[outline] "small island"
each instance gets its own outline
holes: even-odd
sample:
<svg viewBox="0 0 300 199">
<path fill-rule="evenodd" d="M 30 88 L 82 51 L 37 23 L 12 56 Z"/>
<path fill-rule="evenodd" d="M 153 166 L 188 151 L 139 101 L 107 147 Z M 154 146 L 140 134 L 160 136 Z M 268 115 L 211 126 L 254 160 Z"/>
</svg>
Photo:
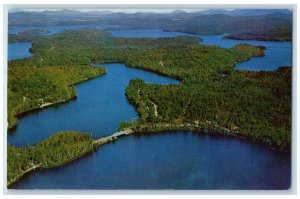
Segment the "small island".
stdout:
<svg viewBox="0 0 300 199">
<path fill-rule="evenodd" d="M 48 30 L 38 29 L 25 29 L 27 30 L 23 30 L 17 33 L 20 34 L 24 34 L 28 35 L 35 34 L 46 34 L 52 32 Z"/>
<path fill-rule="evenodd" d="M 277 29 L 275 30 L 270 30 L 256 31 L 239 33 L 235 33 L 224 36 L 223 38 L 238 40 L 248 40 L 267 41 L 275 41 L 279 42 L 290 41 L 292 40 L 292 34 L 291 30 L 285 29 Z"/>
</svg>

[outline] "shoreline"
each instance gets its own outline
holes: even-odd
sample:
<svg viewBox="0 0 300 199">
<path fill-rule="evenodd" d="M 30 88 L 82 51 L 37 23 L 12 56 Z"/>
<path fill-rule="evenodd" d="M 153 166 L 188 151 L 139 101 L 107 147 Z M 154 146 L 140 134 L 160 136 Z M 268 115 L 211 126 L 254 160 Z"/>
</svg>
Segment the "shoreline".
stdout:
<svg viewBox="0 0 300 199">
<path fill-rule="evenodd" d="M 188 131 L 210 135 L 227 136 L 236 137 L 240 139 L 247 140 L 250 142 L 255 144 L 258 143 L 262 144 L 271 149 L 284 152 L 290 152 L 291 146 L 289 145 L 278 145 L 274 143 L 267 139 L 266 140 L 249 135 L 240 133 L 238 130 L 230 129 L 219 126 L 219 125 L 212 122 L 207 121 L 206 124 L 179 123 L 181 124 L 164 123 L 140 124 L 136 125 L 138 126 L 128 127 L 128 129 L 131 129 L 133 134 L 141 133 L 144 134 L 150 134 L 163 133 L 169 131 L 173 132 L 182 131 Z"/>
<path fill-rule="evenodd" d="M 132 134 L 135 135 L 141 134 L 146 135 L 153 135 L 161 133 L 171 132 L 175 133 L 179 131 L 199 133 L 200 134 L 207 135 L 226 136 L 235 137 L 239 139 L 248 141 L 254 144 L 261 144 L 266 147 L 270 148 L 271 150 L 275 150 L 287 153 L 291 151 L 288 149 L 282 149 L 278 146 L 267 143 L 262 140 L 253 138 L 251 136 L 242 134 L 237 131 L 235 131 L 222 127 L 217 126 L 215 127 L 204 126 L 197 124 L 183 123 L 175 125 L 168 123 L 154 123 L 150 124 L 141 124 L 134 127 L 126 128 L 120 130 L 108 136 L 98 138 L 92 140 L 92 148 L 87 150 L 80 154 L 66 161 L 50 167 L 43 167 L 41 162 L 39 165 L 35 165 L 31 167 L 19 175 L 14 179 L 6 183 L 8 189 L 13 184 L 18 182 L 26 175 L 32 172 L 36 169 L 48 169 L 60 167 L 72 162 L 87 155 L 92 153 L 96 150 L 101 146 L 108 143 L 116 141 L 120 137 L 130 135 Z"/>
<path fill-rule="evenodd" d="M 131 66 L 130 63 L 127 63 L 123 61 L 115 62 L 117 61 L 108 61 L 106 62 L 102 62 L 96 63 L 98 62 L 93 63 L 93 66 L 95 66 L 103 64 L 124 64 L 126 68 L 136 69 L 144 71 L 153 73 L 159 75 L 163 77 L 165 77 L 176 80 L 177 81 L 179 82 L 175 84 L 178 85 L 181 83 L 182 83 L 183 79 L 184 78 L 172 76 L 165 73 L 163 73 L 159 71 L 143 67 L 139 67 Z M 103 67 L 105 67 L 104 65 Z"/>
<path fill-rule="evenodd" d="M 99 147 L 104 144 L 112 142 L 118 139 L 118 137 L 125 135 L 139 133 L 143 133 L 156 134 L 161 132 L 172 131 L 189 131 L 206 134 L 210 134 L 232 136 L 237 137 L 240 139 L 246 139 L 254 143 L 257 142 L 261 142 L 268 146 L 272 149 L 277 149 L 282 151 L 279 147 L 277 148 L 271 144 L 264 141 L 256 138 L 249 135 L 244 135 L 238 132 L 239 131 L 232 130 L 216 125 L 212 121 L 211 124 L 203 125 L 187 123 L 174 124 L 168 123 L 159 123 L 143 124 L 139 124 L 135 127 L 122 130 L 124 131 L 119 131 L 111 135 L 92 140 L 92 149 L 86 151 L 79 155 L 68 160 L 64 162 L 51 167 L 36 167 L 34 166 L 28 169 L 18 176 L 14 180 L 7 183 L 7 187 L 11 186 L 14 183 L 19 181 L 22 177 L 36 169 L 46 169 L 58 167 L 62 166 L 82 157 L 92 152 Z M 43 108 L 50 107 L 63 103 L 76 98 L 77 96 L 77 92 L 75 92 L 75 96 L 67 99 L 56 102 L 50 103 L 45 103 L 36 108 L 26 111 L 22 113 L 21 118 L 25 114 L 29 112 L 42 110 Z M 167 75 L 159 73 L 159 72 L 143 68 L 136 67 L 132 67 L 124 63 L 126 67 L 132 68 L 136 68 L 142 70 L 148 71 L 172 78 L 174 78 Z M 69 86 L 72 86 L 99 77 L 107 73 L 105 72 L 103 73 L 91 78 L 87 78 L 80 81 L 74 83 Z M 247 61 L 245 60 L 238 60 L 238 62 Z M 260 55 L 259 57 L 265 55 Z M 179 84 L 182 82 L 180 80 Z"/>
<path fill-rule="evenodd" d="M 92 140 L 92 145 L 91 149 L 89 149 L 78 155 L 64 162 L 59 163 L 56 165 L 49 167 L 43 167 L 41 163 L 37 165 L 34 165 L 17 176 L 12 180 L 8 182 L 7 183 L 7 187 L 9 190 L 9 187 L 15 183 L 19 182 L 22 178 L 28 174 L 29 174 L 37 169 L 38 170 L 44 169 L 48 169 L 60 167 L 72 162 L 89 154 L 93 153 L 93 151 L 98 149 L 101 145 L 112 142 L 118 139 L 118 137 L 125 135 L 128 135 L 134 133 L 131 129 L 127 129 L 125 130 L 116 132 L 111 135 L 105 137 L 101 137 L 97 139 Z"/>
<path fill-rule="evenodd" d="M 292 38 L 281 39 L 275 38 L 274 39 L 268 38 L 262 38 L 260 39 L 255 37 L 249 38 L 251 37 L 245 38 L 244 38 L 237 36 L 233 34 L 228 34 L 230 35 L 223 36 L 222 39 L 227 39 L 241 41 L 255 41 L 272 42 L 292 42 Z"/>
<path fill-rule="evenodd" d="M 202 40 L 201 36 L 219 35 L 220 36 L 225 35 L 221 38 L 223 39 L 227 39 L 243 41 L 248 41 L 246 40 L 253 41 L 258 41 L 275 42 L 292 42 L 292 38 L 278 39 L 278 37 L 273 38 L 273 39 L 269 37 L 270 38 L 259 39 L 261 38 L 256 37 L 248 38 L 244 38 L 244 39 L 240 37 L 235 36 L 236 33 L 230 33 L 212 34 L 200 34 L 196 32 L 190 31 L 177 30 L 161 29 L 165 32 L 178 32 L 186 34 L 189 34 L 191 36 L 200 36 L 200 37 Z"/>
<path fill-rule="evenodd" d="M 38 107 L 33 108 L 22 112 L 15 115 L 15 116 L 17 119 L 16 123 L 12 124 L 9 128 L 9 124 L 6 130 L 10 133 L 16 129 L 18 125 L 18 119 L 23 117 L 33 112 L 37 112 L 43 110 L 44 108 L 48 108 L 58 106 L 62 104 L 76 99 L 77 97 L 77 92 L 75 88 L 75 95 L 65 99 L 54 102 L 47 102 L 42 104 Z M 97 75 L 97 76 L 89 78 L 86 78 L 81 81 L 77 81 L 68 86 L 70 87 L 75 86 L 78 84 L 83 83 L 90 80 L 100 77 L 106 74 L 106 69 L 105 72 Z"/>
<path fill-rule="evenodd" d="M 11 180 L 12 181 L 7 182 L 7 188 L 13 184 L 19 181 L 27 174 L 35 170 L 36 169 L 40 169 L 42 164 L 41 163 L 37 165 L 34 165 L 17 176 L 15 176 L 17 177 Z"/>
</svg>

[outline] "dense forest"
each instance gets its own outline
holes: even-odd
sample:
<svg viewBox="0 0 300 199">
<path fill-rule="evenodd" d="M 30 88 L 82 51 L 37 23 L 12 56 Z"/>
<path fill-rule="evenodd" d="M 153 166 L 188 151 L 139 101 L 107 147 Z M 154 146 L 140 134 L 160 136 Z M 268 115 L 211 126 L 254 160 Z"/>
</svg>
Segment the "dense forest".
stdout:
<svg viewBox="0 0 300 199">
<path fill-rule="evenodd" d="M 74 84 L 106 73 L 104 68 L 91 66 L 92 63 L 117 62 L 125 63 L 129 67 L 141 68 L 182 80 L 179 85 L 169 85 L 147 84 L 142 80 L 138 79 L 132 80 L 126 90 L 126 95 L 129 101 L 136 107 L 140 117 L 136 122 L 122 123 L 120 128 L 131 128 L 136 132 L 154 132 L 166 130 L 191 130 L 203 132 L 225 133 L 242 136 L 269 144 L 283 150 L 289 150 L 291 141 L 291 67 L 281 67 L 275 71 L 265 72 L 235 71 L 236 62 L 247 60 L 254 56 L 264 56 L 264 46 L 238 45 L 229 49 L 224 49 L 217 46 L 207 46 L 199 45 L 201 39 L 194 37 L 183 37 L 152 39 L 128 39 L 112 37 L 108 32 L 96 30 L 69 30 L 59 34 L 34 37 L 23 35 L 9 35 L 14 41 L 27 40 L 32 42 L 33 57 L 8 62 L 8 116 L 9 128 L 16 124 L 16 116 L 20 113 L 70 99 L 76 96 Z M 12 183 L 28 171 L 38 168 L 47 168 L 62 165 L 92 150 L 93 145 L 89 135 L 76 132 L 62 132 L 55 135 L 35 146 L 24 146 L 18 148 L 8 145 L 8 184 Z"/>
<path fill-rule="evenodd" d="M 226 38 L 240 40 L 251 40 L 270 41 L 276 41 L 280 42 L 285 41 L 291 41 L 292 39 L 292 30 L 290 29 L 281 28 L 279 29 L 270 29 L 266 30 L 254 31 L 240 33 L 230 34 L 223 37 Z"/>
<path fill-rule="evenodd" d="M 25 146 L 16 148 L 15 146 L 8 145 L 7 150 L 7 179 L 8 185 L 10 185 L 21 177 L 28 172 L 35 169 L 56 167 L 67 163 L 93 150 L 93 146 L 90 134 L 86 133 L 76 132 L 71 131 L 67 132 L 60 132 L 43 141 L 35 146 Z"/>
<path fill-rule="evenodd" d="M 25 59 L 19 62 L 23 62 L 20 65 L 18 60 L 9 63 L 8 72 L 8 89 L 7 93 L 8 99 L 8 118 L 9 128 L 13 128 L 17 123 L 17 115 L 24 112 L 67 100 L 76 97 L 76 93 L 74 84 L 88 79 L 93 78 L 105 73 L 105 69 L 100 67 L 82 66 L 71 65 L 65 66 L 54 66 L 40 67 L 27 65 L 26 62 L 31 62 Z"/>
<path fill-rule="evenodd" d="M 26 34 L 34 35 L 50 33 L 50 32 L 49 30 L 39 29 L 28 29 L 18 32 L 18 34 L 23 34 L 28 35 Z"/>
<path fill-rule="evenodd" d="M 138 123 L 121 124 L 126 128 L 130 127 L 137 131 L 148 132 L 168 130 L 192 130 L 204 132 L 224 133 L 236 135 L 264 142 L 282 150 L 289 150 L 291 138 L 291 67 L 282 67 L 273 72 L 231 72 L 231 74 L 218 81 L 204 81 L 200 84 L 194 83 L 183 84 L 179 86 L 173 85 L 165 86 L 154 84 L 147 84 L 139 79 L 132 80 L 126 90 L 126 94 L 131 102 L 136 106 L 140 116 Z M 158 113 L 155 116 L 154 103 Z"/>
<path fill-rule="evenodd" d="M 21 35 L 9 35 L 9 40 L 18 41 L 22 41 L 27 40 L 32 42 L 31 52 L 34 53 L 33 57 L 9 62 L 8 73 L 8 104 L 9 128 L 15 127 L 17 121 L 16 116 L 21 113 L 34 109 L 39 108 L 45 104 L 61 102 L 76 96 L 73 84 L 102 74 L 106 71 L 103 68 L 87 66 L 92 63 L 115 62 L 122 62 L 126 64 L 130 67 L 137 67 L 142 68 L 187 81 L 196 81 L 200 82 L 204 79 L 213 78 L 220 75 L 230 68 L 233 69 L 235 62 L 248 59 L 252 56 L 259 56 L 263 55 L 263 49 L 246 45 L 240 45 L 228 50 L 223 49 L 216 46 L 209 47 L 197 45 L 202 40 L 195 37 L 183 37 L 152 39 L 128 39 L 111 37 L 108 32 L 96 30 L 90 30 L 86 29 L 77 31 L 69 30 L 63 33 L 54 35 L 33 37 Z"/>
<path fill-rule="evenodd" d="M 291 126 L 291 67 L 280 68 L 273 72 L 251 72 L 234 70 L 236 62 L 247 60 L 254 56 L 264 56 L 264 47 L 259 46 L 239 45 L 229 49 L 225 49 L 215 46 L 205 46 L 197 44 L 202 40 L 195 37 L 183 37 L 152 39 L 128 39 L 112 37 L 108 32 L 96 30 L 69 30 L 59 34 L 31 38 L 33 57 L 9 62 L 8 104 L 10 118 L 21 112 L 40 106 L 44 103 L 60 101 L 75 96 L 74 87 L 68 87 L 76 82 L 102 74 L 105 69 L 86 66 L 91 63 L 122 62 L 129 67 L 134 67 L 152 71 L 181 80 L 181 85 L 156 85 L 146 84 L 139 80 L 132 81 L 126 91 L 129 101 L 136 105 L 140 116 L 139 121 L 140 126 L 151 123 L 207 123 L 234 131 L 239 134 L 243 134 L 276 146 L 282 149 L 288 149 L 290 144 Z M 24 35 L 19 37 L 24 40 Z"/>
<path fill-rule="evenodd" d="M 32 47 L 30 50 L 34 53 L 33 57 L 8 62 L 8 118 L 9 128 L 13 128 L 17 124 L 17 120 L 16 116 L 21 113 L 55 103 L 65 101 L 76 96 L 76 93 L 73 84 L 95 77 L 105 73 L 105 68 L 90 66 L 91 63 L 97 62 L 118 61 L 125 62 L 128 57 L 134 57 L 139 50 L 145 50 L 156 47 L 173 43 L 184 44 L 190 44 L 202 41 L 198 38 L 190 37 L 185 37 L 158 39 L 129 39 L 113 38 L 107 32 L 91 30 L 85 30 L 81 31 L 67 31 L 62 34 L 47 36 L 41 36 L 37 37 L 20 35 L 9 35 L 9 41 L 32 41 Z M 131 62 L 135 60 L 130 58 Z"/>
</svg>

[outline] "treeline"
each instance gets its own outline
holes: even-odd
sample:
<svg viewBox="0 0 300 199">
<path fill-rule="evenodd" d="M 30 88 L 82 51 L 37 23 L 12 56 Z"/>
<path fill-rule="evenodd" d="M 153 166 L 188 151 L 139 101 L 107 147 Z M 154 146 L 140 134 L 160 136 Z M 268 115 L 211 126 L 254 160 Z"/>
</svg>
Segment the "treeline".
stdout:
<svg viewBox="0 0 300 199">
<path fill-rule="evenodd" d="M 37 67 L 17 64 L 18 60 L 9 64 L 8 71 L 8 89 L 7 93 L 8 97 L 8 119 L 9 129 L 15 126 L 17 122 L 17 115 L 26 111 L 39 108 L 45 105 L 65 101 L 76 96 L 74 84 L 88 79 L 93 78 L 105 73 L 105 69 L 100 67 L 82 66 L 57 66 Z"/>
<path fill-rule="evenodd" d="M 27 30 L 23 30 L 19 32 L 18 33 L 18 34 L 22 34 L 26 35 L 30 34 L 29 35 L 33 34 L 34 35 L 39 34 L 43 34 L 50 33 L 50 32 L 49 30 L 39 29 L 25 29 Z"/>
<path fill-rule="evenodd" d="M 88 79 L 98 76 L 105 73 L 105 68 L 88 66 L 90 63 L 111 61 L 120 62 L 126 62 L 127 57 L 135 57 L 136 52 L 144 51 L 161 46 L 175 43 L 182 44 L 196 44 L 202 40 L 195 37 L 182 37 L 158 39 L 125 39 L 112 37 L 108 32 L 97 30 L 92 30 L 86 29 L 77 31 L 69 30 L 59 34 L 43 36 L 21 35 L 9 35 L 9 42 L 26 41 L 32 41 L 32 47 L 30 51 L 34 54 L 29 58 L 11 61 L 8 64 L 8 120 L 9 128 L 15 127 L 17 120 L 16 116 L 21 113 L 38 108 L 47 103 L 55 103 L 67 100 L 76 96 L 73 84 Z"/>
<path fill-rule="evenodd" d="M 132 56 L 126 56 L 125 63 L 131 67 L 141 68 L 159 73 L 182 80 L 186 83 L 200 83 L 209 80 L 220 80 L 222 74 L 234 69 L 236 62 L 248 59 L 254 56 L 263 56 L 264 52 L 262 48 L 248 45 L 238 45 L 231 49 L 225 49 L 215 46 L 189 45 L 169 45 L 144 51 L 137 52 Z"/>
<path fill-rule="evenodd" d="M 19 72 L 9 73 L 9 89 L 16 85 L 15 91 L 9 99 L 8 103 L 13 105 L 20 104 L 15 99 L 29 99 L 33 94 L 28 95 L 24 98 L 19 93 L 28 93 L 27 89 L 18 89 L 24 87 L 16 82 L 27 80 L 34 80 L 32 71 L 47 68 L 65 67 L 67 72 L 70 66 L 74 65 L 74 71 L 79 66 L 95 63 L 112 62 L 121 62 L 130 67 L 141 68 L 182 80 L 180 85 L 164 85 L 146 84 L 140 80 L 132 81 L 126 91 L 129 101 L 137 106 L 140 115 L 139 124 L 146 124 L 160 122 L 168 123 L 169 122 L 188 123 L 192 122 L 211 123 L 221 127 L 227 128 L 266 142 L 275 144 L 282 148 L 288 148 L 290 143 L 291 99 L 291 68 L 281 68 L 273 72 L 256 72 L 234 71 L 236 62 L 247 60 L 254 56 L 264 56 L 264 46 L 238 45 L 230 49 L 225 49 L 215 46 L 203 46 L 198 44 L 200 40 L 194 37 L 183 37 L 152 39 L 129 39 L 112 37 L 109 33 L 97 30 L 70 30 L 59 34 L 45 36 L 43 40 L 39 38 L 32 40 L 32 51 L 34 55 L 30 58 L 9 62 L 9 68 L 20 68 L 26 66 L 31 70 L 14 82 L 10 80 L 18 76 Z M 42 81 L 55 81 L 51 79 L 51 72 L 45 72 L 46 76 L 41 75 Z M 43 88 L 36 85 L 31 88 L 39 91 L 37 96 L 43 96 Z M 62 73 L 56 73 L 55 78 L 66 78 Z M 56 93 L 52 88 L 46 88 L 47 92 Z M 15 106 L 10 106 L 9 111 L 13 110 Z M 156 117 L 154 103 L 158 113 Z M 66 93 L 71 90 L 65 89 Z"/>
<path fill-rule="evenodd" d="M 16 148 L 15 146 L 8 145 L 7 150 L 7 181 L 9 185 L 16 181 L 21 177 L 32 169 L 37 168 L 48 168 L 60 166 L 80 157 L 89 152 L 93 150 L 93 144 L 89 133 L 82 133 L 71 131 L 68 132 L 60 132 L 54 135 L 43 141 L 35 146 L 24 146 Z"/>
<path fill-rule="evenodd" d="M 276 41 L 280 42 L 285 41 L 291 41 L 292 39 L 292 29 L 284 28 L 280 28 L 276 29 L 271 29 L 256 31 L 245 32 L 241 33 L 238 33 L 230 34 L 223 37 L 226 38 L 238 40 L 251 40 L 270 41 Z"/>
<path fill-rule="evenodd" d="M 35 37 L 39 37 L 36 35 L 23 35 L 9 34 L 8 37 L 8 43 L 23 42 L 29 42 L 35 39 L 38 39 Z"/>
<path fill-rule="evenodd" d="M 282 67 L 273 72 L 260 72 L 232 71 L 231 74 L 221 81 L 207 81 L 200 84 L 183 84 L 179 86 L 170 85 L 166 86 L 154 84 L 146 84 L 140 79 L 131 80 L 126 92 L 129 101 L 135 105 L 140 116 L 139 121 L 139 125 L 134 124 L 132 127 L 137 128 L 144 125 L 148 126 L 154 123 L 166 123 L 179 126 L 185 124 L 202 124 L 202 127 L 208 129 L 225 129 L 234 134 L 249 137 L 254 140 L 259 140 L 283 150 L 289 150 L 291 141 L 291 67 Z M 154 116 L 154 107 L 152 103 L 157 105 L 158 116 Z M 163 129 L 159 124 L 157 130 Z"/>
</svg>

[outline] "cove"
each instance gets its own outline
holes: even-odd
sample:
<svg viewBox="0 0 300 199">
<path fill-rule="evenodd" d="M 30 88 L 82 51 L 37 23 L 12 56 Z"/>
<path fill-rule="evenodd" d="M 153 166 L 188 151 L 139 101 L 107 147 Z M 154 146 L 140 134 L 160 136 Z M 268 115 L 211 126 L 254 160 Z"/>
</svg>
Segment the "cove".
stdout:
<svg viewBox="0 0 300 199">
<path fill-rule="evenodd" d="M 33 55 L 29 52 L 29 50 L 32 46 L 31 42 L 17 42 L 15 43 L 9 43 L 8 46 L 8 61 L 19 59 L 30 57 Z"/>
<path fill-rule="evenodd" d="M 241 44 L 247 44 L 257 46 L 265 46 L 266 48 L 264 57 L 254 57 L 249 60 L 242 62 L 236 63 L 236 69 L 241 70 L 249 70 L 254 71 L 267 70 L 267 71 L 271 70 L 275 70 L 281 66 L 292 66 L 292 42 L 280 42 L 264 41 L 242 40 L 237 40 L 222 38 L 226 35 L 199 35 L 204 40 L 199 44 L 210 45 L 216 45 L 225 48 L 230 48 L 236 45 Z"/>
<path fill-rule="evenodd" d="M 107 68 L 107 74 L 80 84 L 76 85 L 77 94 L 77 98 L 66 103 L 32 112 L 20 118 L 16 130 L 8 135 L 8 143 L 18 146 L 28 144 L 33 145 L 47 138 L 58 131 L 69 130 L 73 130 L 92 133 L 92 138 L 97 138 L 109 135 L 117 131 L 120 122 L 137 119 L 138 116 L 133 106 L 128 103 L 125 94 L 125 89 L 128 85 L 131 78 L 142 78 L 148 83 L 171 84 L 176 84 L 180 83 L 176 80 L 138 69 L 128 68 L 123 64 L 114 63 L 112 64 L 99 64 Z"/>
<path fill-rule="evenodd" d="M 272 150 L 268 147 L 255 144 L 239 139 L 226 136 L 222 136 L 202 135 L 197 133 L 186 132 L 168 133 L 166 132 L 153 135 L 144 135 L 136 136 L 132 135 L 119 138 L 117 142 L 104 145 L 91 154 L 62 167 L 53 169 L 36 171 L 30 174 L 20 181 L 12 186 L 13 189 L 190 189 L 287 189 L 290 185 L 290 158 L 288 154 Z"/>
</svg>

